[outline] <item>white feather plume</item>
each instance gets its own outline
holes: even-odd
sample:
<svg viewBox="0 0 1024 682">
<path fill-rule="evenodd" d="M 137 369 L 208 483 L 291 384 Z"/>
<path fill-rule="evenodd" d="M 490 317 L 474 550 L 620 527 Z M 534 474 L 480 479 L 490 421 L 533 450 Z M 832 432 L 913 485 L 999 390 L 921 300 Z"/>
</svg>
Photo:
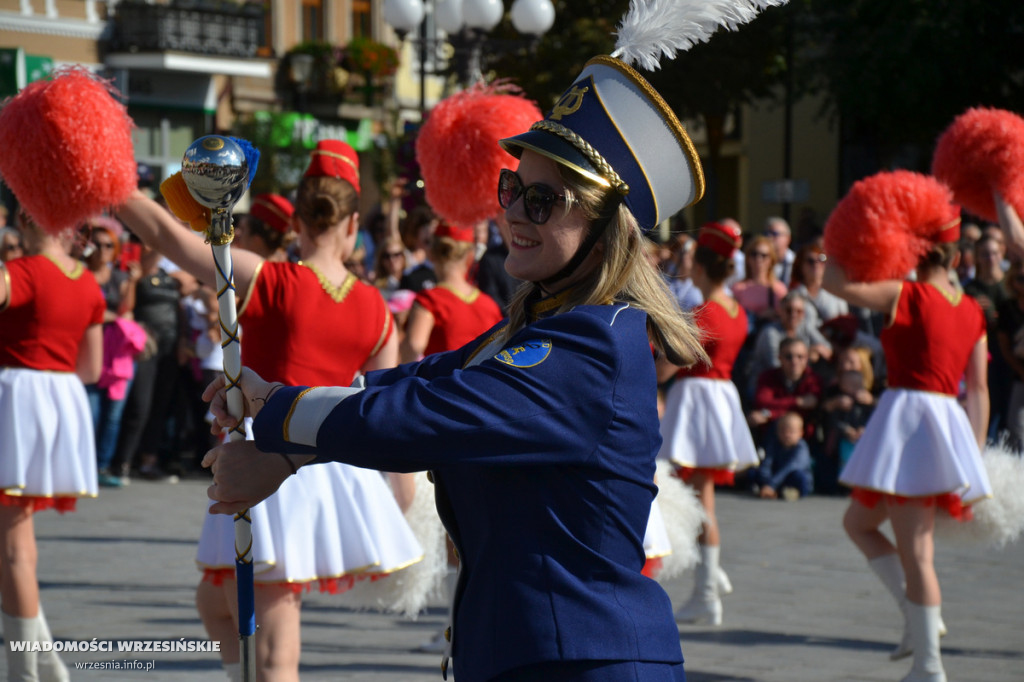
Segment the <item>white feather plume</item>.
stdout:
<svg viewBox="0 0 1024 682">
<path fill-rule="evenodd" d="M 786 4 L 787 0 L 631 0 L 630 7 L 619 26 L 616 47 L 612 55 L 629 64 L 637 64 L 649 72 L 658 69 L 661 56 L 674 60 L 677 51 L 686 51 L 696 44 L 707 40 L 720 26 L 735 31 L 740 25 L 751 22 L 764 8 Z"/>
<path fill-rule="evenodd" d="M 658 460 L 656 483 L 659 489 L 654 503 L 660 507 L 671 547 L 671 553 L 662 559 L 662 568 L 655 579 L 662 583 L 680 576 L 699 562 L 699 553 L 697 540 L 707 516 L 692 487 L 685 484 L 675 475 L 673 465 L 665 460 Z"/>
<path fill-rule="evenodd" d="M 1020 453 L 1014 452 L 1004 438 L 997 443 L 988 443 L 982 457 L 992 489 L 992 497 L 978 501 L 972 507 L 974 519 L 966 524 L 953 519 L 947 514 L 936 514 L 935 533 L 944 541 L 952 541 L 961 544 L 979 544 L 984 547 L 1000 549 L 1019 540 L 1024 532 L 1024 495 L 1020 494 L 1024 486 L 1024 458 Z"/>
</svg>

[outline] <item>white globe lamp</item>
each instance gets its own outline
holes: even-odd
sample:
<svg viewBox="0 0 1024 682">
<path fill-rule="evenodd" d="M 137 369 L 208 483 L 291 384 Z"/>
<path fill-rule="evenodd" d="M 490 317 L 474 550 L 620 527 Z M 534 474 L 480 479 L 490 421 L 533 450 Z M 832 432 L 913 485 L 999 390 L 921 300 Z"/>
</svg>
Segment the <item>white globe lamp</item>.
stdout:
<svg viewBox="0 0 1024 682">
<path fill-rule="evenodd" d="M 468 28 L 489 32 L 499 23 L 503 15 L 504 7 L 501 0 L 463 0 L 463 17 Z"/>
<path fill-rule="evenodd" d="M 511 18 L 514 28 L 522 34 L 539 36 L 547 32 L 553 25 L 555 18 L 555 8 L 550 0 L 515 0 L 511 9 Z"/>
<path fill-rule="evenodd" d="M 449 35 L 458 33 L 462 28 L 464 24 L 463 7 L 463 0 L 438 0 L 434 13 L 435 20 L 437 27 Z"/>
<path fill-rule="evenodd" d="M 383 4 L 383 14 L 385 22 L 399 33 L 408 33 L 417 28 L 424 17 L 425 9 L 423 0 L 385 0 Z"/>
</svg>

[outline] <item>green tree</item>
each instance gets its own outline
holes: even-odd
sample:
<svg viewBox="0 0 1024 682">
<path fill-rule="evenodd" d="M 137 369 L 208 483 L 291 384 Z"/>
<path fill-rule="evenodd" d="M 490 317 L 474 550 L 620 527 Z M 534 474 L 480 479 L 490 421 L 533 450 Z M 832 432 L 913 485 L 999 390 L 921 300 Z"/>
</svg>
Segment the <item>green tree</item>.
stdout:
<svg viewBox="0 0 1024 682">
<path fill-rule="evenodd" d="M 794 97 L 797 89 L 793 57 L 799 49 L 797 42 L 799 13 L 802 2 L 797 1 L 783 7 L 768 9 L 751 22 L 734 31 L 720 29 L 706 42 L 696 45 L 673 60 L 662 60 L 660 70 L 645 75 L 680 118 L 700 121 L 705 128 L 707 140 L 707 158 L 703 160 L 707 189 L 703 204 L 706 217 L 713 220 L 719 217 L 717 185 L 721 146 L 725 139 L 725 125 L 728 114 L 737 112 L 741 104 L 776 100 L 784 102 Z"/>
<path fill-rule="evenodd" d="M 734 32 L 720 29 L 709 42 L 697 45 L 672 60 L 663 59 L 659 71 L 644 74 L 681 118 L 700 118 L 708 132 L 708 158 L 704 161 L 709 190 L 704 203 L 709 217 L 717 216 L 715 171 L 718 161 L 726 117 L 742 103 L 779 97 L 788 73 L 787 42 L 795 36 L 791 29 L 797 12 L 795 7 L 770 8 L 749 24 Z M 556 5 L 558 14 L 555 25 L 537 44 L 531 52 L 519 51 L 489 62 L 495 74 L 510 78 L 545 110 L 549 108 L 592 56 L 611 53 L 614 48 L 616 27 L 630 4 L 624 0 L 589 2 L 582 0 L 564 0 Z M 806 0 L 794 0 L 794 4 L 803 7 Z M 501 31 L 512 30 L 510 25 L 502 24 Z"/>
<path fill-rule="evenodd" d="M 509 78 L 524 91 L 524 95 L 536 102 L 543 112 L 549 110 L 590 58 L 602 54 L 609 54 L 614 48 L 616 26 L 628 8 L 629 0 L 555 0 L 556 17 L 554 26 L 537 41 L 530 43 L 513 28 L 508 13 L 484 46 L 485 64 L 492 74 L 502 78 Z"/>
<path fill-rule="evenodd" d="M 1020 48 L 1024 32 L 1024 4 L 1018 0 L 987 0 L 983 3 L 955 0 L 812 0 L 812 10 L 820 24 L 822 57 L 812 65 L 829 101 L 828 114 L 841 118 L 845 144 L 861 147 L 869 157 L 859 175 L 895 164 L 921 170 L 928 169 L 934 140 L 953 119 L 969 107 L 982 105 L 1024 111 L 1024 52 Z"/>
</svg>

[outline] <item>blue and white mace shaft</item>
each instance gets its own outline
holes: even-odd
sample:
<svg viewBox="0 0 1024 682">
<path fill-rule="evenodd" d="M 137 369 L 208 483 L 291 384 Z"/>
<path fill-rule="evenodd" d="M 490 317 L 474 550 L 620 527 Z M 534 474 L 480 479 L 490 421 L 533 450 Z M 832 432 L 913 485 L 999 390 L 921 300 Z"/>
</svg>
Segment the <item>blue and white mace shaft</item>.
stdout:
<svg viewBox="0 0 1024 682">
<path fill-rule="evenodd" d="M 243 398 L 239 383 L 241 375 L 241 360 L 235 289 L 230 244 L 233 238 L 231 210 L 248 187 L 249 169 L 244 150 L 230 138 L 212 135 L 197 139 L 185 153 L 182 166 L 182 176 L 192 196 L 201 204 L 211 209 L 212 214 L 207 239 L 211 245 L 215 263 L 217 296 L 218 300 L 228 412 L 240 421 L 228 436 L 232 440 L 244 439 Z M 234 516 L 237 591 L 239 612 L 240 665 L 243 682 L 255 682 L 255 614 L 251 520 L 248 508 Z"/>
</svg>

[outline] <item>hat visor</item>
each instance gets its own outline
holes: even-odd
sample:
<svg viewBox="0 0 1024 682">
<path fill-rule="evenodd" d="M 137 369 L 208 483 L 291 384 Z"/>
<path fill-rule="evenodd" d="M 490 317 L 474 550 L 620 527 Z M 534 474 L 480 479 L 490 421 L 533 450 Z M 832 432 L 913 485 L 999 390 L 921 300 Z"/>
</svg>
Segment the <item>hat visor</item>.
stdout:
<svg viewBox="0 0 1024 682">
<path fill-rule="evenodd" d="M 588 179 L 603 187 L 610 188 L 611 182 L 599 174 L 586 156 L 567 141 L 562 138 L 540 130 L 532 130 L 515 136 L 499 140 L 499 144 L 503 149 L 517 158 L 521 158 L 522 150 L 529 150 L 546 157 L 579 173 Z"/>
</svg>

